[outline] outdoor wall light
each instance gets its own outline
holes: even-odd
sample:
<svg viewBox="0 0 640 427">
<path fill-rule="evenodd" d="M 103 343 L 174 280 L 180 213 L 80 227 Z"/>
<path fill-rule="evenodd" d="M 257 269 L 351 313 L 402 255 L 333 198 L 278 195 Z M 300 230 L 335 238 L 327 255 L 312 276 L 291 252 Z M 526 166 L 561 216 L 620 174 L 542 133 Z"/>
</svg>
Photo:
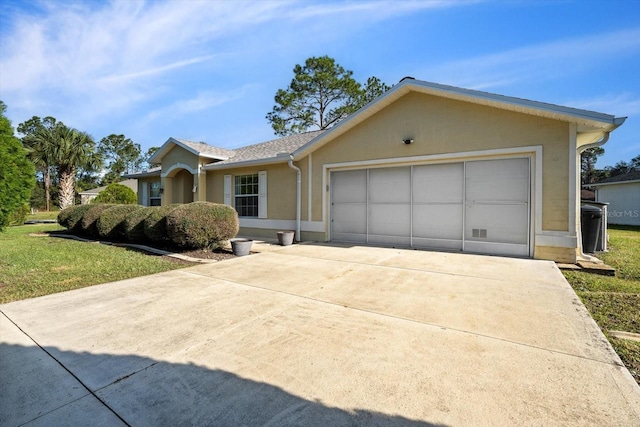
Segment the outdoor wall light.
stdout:
<svg viewBox="0 0 640 427">
<path fill-rule="evenodd" d="M 160 189 L 159 187 L 159 193 L 162 194 L 163 194 L 164 190 L 165 189 L 161 187 Z"/>
<path fill-rule="evenodd" d="M 412 139 L 404 139 L 402 140 L 404 144 L 408 145 L 412 143 L 413 143 L 414 140 Z"/>
<path fill-rule="evenodd" d="M 197 185 L 194 185 L 192 189 L 192 192 L 195 193 L 197 192 Z"/>
</svg>

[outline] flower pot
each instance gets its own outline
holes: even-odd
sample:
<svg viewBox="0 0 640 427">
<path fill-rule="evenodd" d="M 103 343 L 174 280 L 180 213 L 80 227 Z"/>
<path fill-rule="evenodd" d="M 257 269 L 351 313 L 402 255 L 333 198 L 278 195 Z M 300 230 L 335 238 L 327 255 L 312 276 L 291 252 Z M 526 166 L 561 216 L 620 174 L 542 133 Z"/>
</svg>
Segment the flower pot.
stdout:
<svg viewBox="0 0 640 427">
<path fill-rule="evenodd" d="M 253 240 L 249 239 L 237 238 L 235 239 L 231 239 L 231 244 L 234 255 L 239 256 L 245 256 L 250 254 L 250 250 L 253 242 Z"/>
<path fill-rule="evenodd" d="M 295 232 L 293 231 L 279 231 L 281 232 L 277 232 L 278 241 L 281 246 L 287 246 L 292 244 L 294 240 Z"/>
</svg>

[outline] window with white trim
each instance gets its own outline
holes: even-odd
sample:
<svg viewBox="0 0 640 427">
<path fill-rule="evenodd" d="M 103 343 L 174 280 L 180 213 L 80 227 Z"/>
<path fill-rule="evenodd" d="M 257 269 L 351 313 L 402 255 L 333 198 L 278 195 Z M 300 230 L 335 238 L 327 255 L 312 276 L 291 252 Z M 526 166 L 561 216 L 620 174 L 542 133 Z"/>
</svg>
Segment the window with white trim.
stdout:
<svg viewBox="0 0 640 427">
<path fill-rule="evenodd" d="M 234 190 L 235 200 L 235 208 L 240 217 L 259 217 L 259 211 L 258 201 L 259 197 L 259 174 L 251 174 L 249 175 L 239 175 L 235 176 L 235 186 Z"/>
</svg>

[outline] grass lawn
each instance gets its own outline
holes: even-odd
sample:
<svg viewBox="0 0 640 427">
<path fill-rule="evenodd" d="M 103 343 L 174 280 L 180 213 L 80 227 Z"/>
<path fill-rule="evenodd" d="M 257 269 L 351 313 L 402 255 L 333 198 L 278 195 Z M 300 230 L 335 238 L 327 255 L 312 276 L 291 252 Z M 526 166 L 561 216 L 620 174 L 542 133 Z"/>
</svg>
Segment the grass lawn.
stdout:
<svg viewBox="0 0 640 427">
<path fill-rule="evenodd" d="M 34 214 L 29 214 L 26 219 L 27 220 L 49 220 L 53 219 L 53 220 L 57 219 L 57 215 L 59 214 L 59 210 L 53 210 L 48 212 L 46 211 L 41 211 Z"/>
<path fill-rule="evenodd" d="M 177 262 L 161 257 L 152 256 L 128 249 L 96 243 L 88 243 L 48 236 L 48 232 L 63 229 L 58 224 L 39 224 L 10 227 L 4 233 L 0 233 L 0 303 L 35 297 L 108 282 L 126 279 L 186 267 L 185 262 Z M 57 213 L 48 213 L 54 217 Z"/>
<path fill-rule="evenodd" d="M 609 231 L 609 252 L 598 255 L 605 263 L 616 268 L 616 277 L 611 277 L 573 271 L 564 271 L 565 276 L 585 305 L 594 319 L 603 331 L 635 379 L 640 385 L 640 342 L 619 339 L 612 337 L 609 333 L 610 329 L 640 334 L 640 227 L 610 226 Z"/>
</svg>

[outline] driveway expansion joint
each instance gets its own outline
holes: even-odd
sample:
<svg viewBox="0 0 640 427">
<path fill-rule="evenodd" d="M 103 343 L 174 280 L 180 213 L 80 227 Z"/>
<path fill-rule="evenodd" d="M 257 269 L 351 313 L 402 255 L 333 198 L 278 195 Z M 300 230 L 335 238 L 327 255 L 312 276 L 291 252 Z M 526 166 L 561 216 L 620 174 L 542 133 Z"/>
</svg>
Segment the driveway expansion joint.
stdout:
<svg viewBox="0 0 640 427">
<path fill-rule="evenodd" d="M 624 364 L 618 359 L 613 361 L 605 361 L 570 353 L 563 351 L 541 347 L 530 344 L 484 334 L 467 330 L 445 326 L 437 324 L 404 317 L 383 313 L 321 299 L 255 285 L 252 285 L 197 272 L 188 272 L 193 275 L 217 280 L 239 286 L 247 287 L 303 299 L 369 314 L 409 322 L 442 330 L 450 330 L 464 334 L 502 342 L 514 345 L 571 357 L 598 363 L 604 365 L 624 368 Z"/>
<path fill-rule="evenodd" d="M 41 350 L 60 366 L 64 370 L 76 380 L 88 393 L 84 395 L 48 412 L 49 413 L 68 405 L 85 397 L 88 395 L 92 396 L 127 426 L 131 427 L 119 414 L 104 401 L 97 396 L 95 392 L 90 389 L 83 381 L 70 370 L 59 360 L 43 347 L 31 336 L 12 320 L 7 314 L 0 310 L 0 313 L 31 341 Z M 34 419 L 39 418 L 47 414 L 42 414 Z M 34 421 L 32 419 L 28 422 Z"/>
</svg>

